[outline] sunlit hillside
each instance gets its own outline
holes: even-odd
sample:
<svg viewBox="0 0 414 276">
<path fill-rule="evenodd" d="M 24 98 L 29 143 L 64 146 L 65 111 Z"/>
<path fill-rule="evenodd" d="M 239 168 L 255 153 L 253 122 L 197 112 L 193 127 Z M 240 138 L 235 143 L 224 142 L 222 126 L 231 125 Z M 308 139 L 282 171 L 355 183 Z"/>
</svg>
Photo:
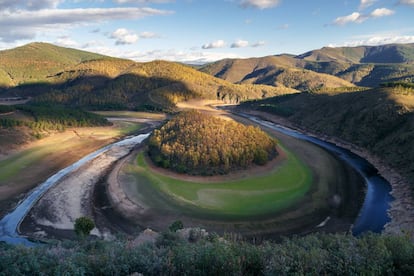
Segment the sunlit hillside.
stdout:
<svg viewBox="0 0 414 276">
<path fill-rule="evenodd" d="M 331 88 L 341 86 L 350 86 L 349 82 L 359 86 L 376 87 L 385 82 L 396 81 L 414 81 L 414 44 L 391 44 L 380 46 L 340 47 L 334 48 L 326 47 L 295 56 L 291 55 L 283 55 L 246 59 L 228 59 L 215 62 L 204 66 L 200 70 L 232 82 L 252 82 L 272 85 L 279 83 L 302 90 L 307 87 L 311 89 L 320 86 Z M 320 73 L 332 75 L 330 77 L 313 73 Z M 341 83 L 338 78 L 347 81 Z"/>
</svg>

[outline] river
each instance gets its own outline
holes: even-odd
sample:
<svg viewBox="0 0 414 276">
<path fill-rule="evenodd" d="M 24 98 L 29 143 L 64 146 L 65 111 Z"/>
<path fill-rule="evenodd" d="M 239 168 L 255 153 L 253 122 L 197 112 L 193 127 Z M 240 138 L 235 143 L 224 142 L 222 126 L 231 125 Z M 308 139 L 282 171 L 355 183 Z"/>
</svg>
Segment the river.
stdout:
<svg viewBox="0 0 414 276">
<path fill-rule="evenodd" d="M 18 235 L 18 228 L 21 222 L 25 217 L 34 205 L 44 194 L 64 177 L 66 176 L 100 155 L 116 147 L 124 147 L 132 149 L 136 145 L 140 143 L 148 137 L 150 133 L 145 134 L 141 134 L 137 136 L 127 138 L 112 144 L 106 146 L 96 151 L 91 153 L 69 166 L 59 171 L 50 177 L 44 182 L 32 190 L 26 198 L 21 202 L 18 205 L 14 210 L 2 218 L 0 222 L 0 240 L 10 244 L 22 244 L 30 246 L 35 244 L 25 237 Z"/>
<path fill-rule="evenodd" d="M 245 117 L 254 122 L 293 137 L 311 142 L 334 154 L 343 160 L 361 174 L 366 183 L 366 196 L 362 207 L 352 229 L 353 235 L 358 235 L 364 232 L 370 231 L 380 233 L 383 229 L 385 224 L 390 221 L 387 211 L 393 198 L 390 194 L 391 188 L 390 184 L 378 174 L 378 172 L 368 161 L 346 149 L 340 147 L 333 144 L 282 126 L 245 114 L 239 113 L 238 115 Z M 17 230 L 21 222 L 36 202 L 52 187 L 62 179 L 62 178 L 113 147 L 118 146 L 123 146 L 132 147 L 140 143 L 148 137 L 150 133 L 147 133 L 123 140 L 100 149 L 86 156 L 75 163 L 61 170 L 37 187 L 17 206 L 15 210 L 5 216 L 0 222 L 0 240 L 12 244 L 23 244 L 29 246 L 36 244 L 24 237 L 19 235 Z"/>
<path fill-rule="evenodd" d="M 366 193 L 363 205 L 355 222 L 352 228 L 352 232 L 355 236 L 368 231 L 379 233 L 384 229 L 385 224 L 389 222 L 388 210 L 393 199 L 390 193 L 391 191 L 391 185 L 382 177 L 378 174 L 378 170 L 366 160 L 350 151 L 336 145 L 285 127 L 274 123 L 256 118 L 256 117 L 245 114 L 238 114 L 261 125 L 283 133 L 290 136 L 307 141 L 308 141 L 321 147 L 337 156 L 353 168 L 363 177 L 366 184 Z"/>
</svg>

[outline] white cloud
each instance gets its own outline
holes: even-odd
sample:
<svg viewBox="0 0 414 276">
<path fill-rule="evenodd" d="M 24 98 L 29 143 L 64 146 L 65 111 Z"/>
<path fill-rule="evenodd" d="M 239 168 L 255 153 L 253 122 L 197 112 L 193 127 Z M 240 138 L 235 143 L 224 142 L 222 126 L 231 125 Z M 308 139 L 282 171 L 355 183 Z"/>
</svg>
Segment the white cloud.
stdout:
<svg viewBox="0 0 414 276">
<path fill-rule="evenodd" d="M 17 10 L 21 9 L 30 10 L 38 10 L 48 8 L 56 8 L 60 2 L 64 2 L 61 0 L 0 0 L 0 10 Z"/>
<path fill-rule="evenodd" d="M 60 37 L 53 43 L 64 47 L 70 47 L 72 48 L 79 47 L 79 45 L 76 41 L 72 40 L 69 36 L 62 36 Z"/>
<path fill-rule="evenodd" d="M 207 49 L 222 48 L 226 46 L 226 45 L 225 41 L 222 40 L 218 40 L 207 44 L 204 44 L 202 47 L 202 49 Z"/>
<path fill-rule="evenodd" d="M 232 43 L 230 47 L 233 48 L 243 48 L 248 46 L 249 44 L 249 42 L 245 40 L 239 40 L 235 41 L 234 43 Z"/>
<path fill-rule="evenodd" d="M 181 51 L 173 49 L 168 50 L 156 50 L 143 52 L 141 51 L 136 51 L 126 52 L 122 55 L 117 55 L 125 58 L 143 62 L 147 61 L 158 60 L 166 60 L 194 64 L 202 64 L 219 60 L 227 58 L 241 58 L 245 57 L 232 53 L 223 53 L 196 51 Z"/>
<path fill-rule="evenodd" d="M 358 12 L 353 12 L 352 14 L 345 16 L 339 17 L 335 19 L 334 24 L 339 25 L 344 25 L 351 22 L 360 23 L 367 19 L 361 14 Z"/>
<path fill-rule="evenodd" d="M 139 37 L 145 39 L 155 38 L 159 38 L 160 36 L 155 33 L 151 32 L 143 32 L 139 34 Z"/>
<path fill-rule="evenodd" d="M 385 8 L 377 8 L 379 9 L 375 9 L 374 11 L 370 13 L 370 16 L 375 18 L 378 17 L 389 16 L 394 14 L 395 12 L 395 11 Z"/>
<path fill-rule="evenodd" d="M 110 35 L 110 39 L 111 38 L 116 40 L 115 44 L 117 45 L 121 45 L 132 44 L 138 41 L 139 38 L 138 35 L 124 28 L 120 28 L 116 30 Z"/>
<path fill-rule="evenodd" d="M 387 44 L 404 43 L 414 43 L 414 36 L 406 35 L 367 35 L 369 36 L 362 37 L 359 39 L 352 40 L 344 43 L 342 44 L 331 44 L 328 46 L 333 47 L 338 47 L 342 46 L 353 47 L 366 45 L 369 46 L 374 46 Z"/>
<path fill-rule="evenodd" d="M 409 5 L 413 5 L 414 7 L 414 0 L 400 0 L 399 3 L 402 4 Z"/>
<path fill-rule="evenodd" d="M 358 12 L 353 12 L 352 14 L 345 16 L 339 17 L 334 20 L 333 24 L 338 25 L 345 25 L 349 23 L 361 23 L 370 18 L 377 18 L 381 17 L 388 16 L 395 14 L 395 11 L 385 8 L 378 8 L 368 14 L 362 14 Z"/>
<path fill-rule="evenodd" d="M 259 41 L 251 45 L 251 47 L 255 48 L 264 46 L 265 45 L 265 41 Z"/>
<path fill-rule="evenodd" d="M 59 31 L 63 28 L 69 28 L 78 26 L 84 24 L 89 24 L 119 19 L 139 19 L 149 16 L 170 14 L 173 12 L 163 10 L 148 8 L 98 8 L 82 9 L 45 9 L 34 11 L 23 10 L 9 11 L 0 11 L 0 41 L 8 42 L 25 39 L 31 39 L 35 38 L 37 33 L 42 32 Z"/>
<path fill-rule="evenodd" d="M 363 10 L 374 4 L 377 1 L 375 0 L 361 0 L 360 3 L 359 10 Z"/>
<path fill-rule="evenodd" d="M 160 3 L 166 3 L 175 2 L 175 0 L 114 0 L 115 3 L 122 4 L 143 4 Z"/>
<path fill-rule="evenodd" d="M 274 7 L 278 5 L 282 1 L 278 0 L 242 0 L 240 4 L 243 7 L 248 8 L 246 7 L 251 7 L 261 9 L 265 9 Z"/>
</svg>

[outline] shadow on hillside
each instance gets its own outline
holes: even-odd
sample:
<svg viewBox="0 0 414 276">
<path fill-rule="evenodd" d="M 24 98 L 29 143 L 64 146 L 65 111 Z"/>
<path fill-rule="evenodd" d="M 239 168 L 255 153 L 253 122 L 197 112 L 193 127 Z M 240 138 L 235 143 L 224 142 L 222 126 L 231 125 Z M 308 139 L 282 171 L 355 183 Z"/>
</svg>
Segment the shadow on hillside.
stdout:
<svg viewBox="0 0 414 276">
<path fill-rule="evenodd" d="M 147 110 L 151 111 L 169 109 L 174 106 L 174 100 L 181 99 L 189 99 L 197 95 L 183 83 L 168 79 L 161 78 L 147 77 L 131 74 L 126 74 L 113 79 L 100 75 L 71 77 L 67 80 L 53 83 L 40 83 L 26 84 L 8 88 L 4 87 L 0 87 L 0 97 L 5 101 L 15 99 L 24 99 L 31 98 L 31 103 L 36 103 L 61 105 L 91 109 L 117 109 L 140 110 Z M 164 93 L 158 92 L 162 88 Z M 55 75 L 56 79 L 62 76 Z"/>
<path fill-rule="evenodd" d="M 130 73 L 121 75 L 115 78 L 111 78 L 101 75 L 86 75 L 91 73 L 85 72 L 68 71 L 60 73 L 50 78 L 53 78 L 50 83 L 30 83 L 21 85 L 14 87 L 0 87 L 0 98 L 31 98 L 31 103 L 54 104 L 96 110 L 121 109 L 125 110 L 170 111 L 175 110 L 175 102 L 197 98 L 220 100 L 227 102 L 239 101 L 241 97 L 238 90 L 206 80 L 204 83 L 203 79 L 179 81 L 173 79 L 158 77 L 148 77 Z"/>
</svg>

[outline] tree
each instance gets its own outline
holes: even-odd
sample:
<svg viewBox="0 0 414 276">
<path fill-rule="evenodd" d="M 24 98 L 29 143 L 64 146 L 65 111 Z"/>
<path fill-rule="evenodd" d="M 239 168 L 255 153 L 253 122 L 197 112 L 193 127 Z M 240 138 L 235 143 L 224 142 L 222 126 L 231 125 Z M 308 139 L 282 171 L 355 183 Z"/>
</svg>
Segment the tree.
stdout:
<svg viewBox="0 0 414 276">
<path fill-rule="evenodd" d="M 176 221 L 175 221 L 169 226 L 169 230 L 172 232 L 176 232 L 178 230 L 183 229 L 184 226 L 183 225 L 182 221 L 178 220 Z"/>
<path fill-rule="evenodd" d="M 75 221 L 74 229 L 77 235 L 81 237 L 84 237 L 89 235 L 91 230 L 95 227 L 94 221 L 87 217 L 79 217 L 81 218 L 77 218 Z"/>
</svg>

